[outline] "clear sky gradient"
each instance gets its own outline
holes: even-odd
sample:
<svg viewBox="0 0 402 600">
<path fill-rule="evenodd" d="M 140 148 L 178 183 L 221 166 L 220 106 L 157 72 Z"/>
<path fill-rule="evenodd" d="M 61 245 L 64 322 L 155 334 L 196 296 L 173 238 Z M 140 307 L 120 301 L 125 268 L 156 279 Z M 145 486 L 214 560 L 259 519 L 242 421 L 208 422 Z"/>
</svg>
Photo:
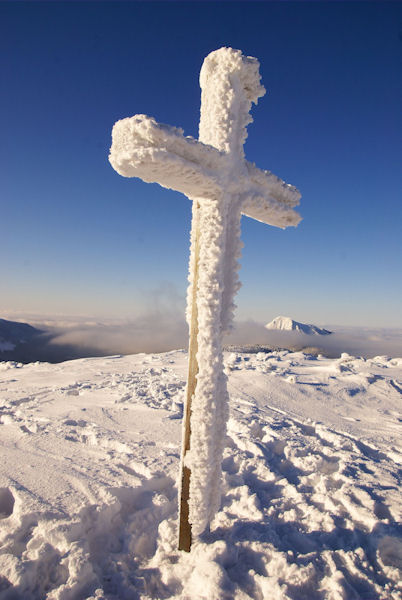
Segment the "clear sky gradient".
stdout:
<svg viewBox="0 0 402 600">
<path fill-rule="evenodd" d="M 171 302 L 185 297 L 191 208 L 189 200 L 177 193 L 117 175 L 107 161 L 114 121 L 140 112 L 151 115 L 161 122 L 182 127 L 187 135 L 197 136 L 200 104 L 199 71 L 206 54 L 222 46 L 231 46 L 259 59 L 263 83 L 269 93 L 255 106 L 245 149 L 247 158 L 300 188 L 302 195 L 301 211 L 303 219 L 298 228 L 281 231 L 243 217 L 242 225 L 244 248 L 240 276 L 243 286 L 238 296 L 238 317 L 267 321 L 282 313 L 301 321 L 349 325 L 402 326 L 401 224 L 402 4 L 390 2 L 27 2 L 0 2 L 1 162 L 0 311 L 77 314 L 111 317 L 134 317 L 152 302 Z"/>
</svg>

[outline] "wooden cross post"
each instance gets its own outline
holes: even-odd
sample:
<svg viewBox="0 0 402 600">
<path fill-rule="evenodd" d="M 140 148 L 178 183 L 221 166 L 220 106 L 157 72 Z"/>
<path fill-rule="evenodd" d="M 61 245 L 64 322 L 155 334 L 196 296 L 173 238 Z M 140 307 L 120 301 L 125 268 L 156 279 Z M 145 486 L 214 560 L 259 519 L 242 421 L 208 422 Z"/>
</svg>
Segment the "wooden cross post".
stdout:
<svg viewBox="0 0 402 600">
<path fill-rule="evenodd" d="M 192 536 L 198 536 L 207 528 L 220 504 L 221 463 L 225 440 L 228 409 L 228 395 L 223 363 L 222 336 L 231 326 L 235 306 L 233 300 L 240 285 L 237 274 L 241 247 L 240 222 L 242 214 L 277 227 L 296 226 L 301 218 L 293 208 L 299 204 L 300 194 L 296 188 L 285 183 L 270 172 L 262 170 L 245 160 L 243 147 L 247 134 L 246 126 L 251 122 L 250 109 L 266 91 L 260 84 L 259 63 L 255 58 L 243 56 L 240 50 L 222 48 L 207 55 L 201 70 L 200 83 L 202 89 L 199 140 L 184 136 L 181 129 L 159 124 L 151 117 L 137 115 L 117 122 L 113 129 L 113 140 L 109 159 L 116 172 L 127 177 L 137 177 L 183 193 L 193 201 L 193 209 L 187 317 L 190 331 L 188 380 L 183 425 L 179 530 L 179 549 L 190 551 Z"/>
</svg>

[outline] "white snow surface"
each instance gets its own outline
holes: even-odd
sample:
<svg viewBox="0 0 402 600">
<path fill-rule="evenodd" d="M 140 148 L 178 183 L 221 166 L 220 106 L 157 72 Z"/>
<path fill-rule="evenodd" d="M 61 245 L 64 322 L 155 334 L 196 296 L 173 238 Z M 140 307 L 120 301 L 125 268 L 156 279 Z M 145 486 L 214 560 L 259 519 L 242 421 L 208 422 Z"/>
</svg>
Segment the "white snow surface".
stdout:
<svg viewBox="0 0 402 600">
<path fill-rule="evenodd" d="M 331 331 L 321 328 L 311 324 L 305 324 L 294 320 L 289 317 L 279 316 L 274 319 L 270 322 L 265 325 L 266 328 L 272 330 L 290 331 L 294 331 L 302 333 L 309 335 L 327 335 L 332 333 Z"/>
<path fill-rule="evenodd" d="M 190 554 L 177 551 L 177 482 L 179 471 L 182 409 L 188 356 L 183 350 L 156 355 L 135 355 L 76 360 L 55 365 L 40 363 L 25 365 L 0 361 L 0 600 L 126 600 L 140 598 L 267 600 L 401 600 L 402 555 L 400 478 L 402 457 L 401 436 L 402 359 L 381 356 L 365 360 L 344 354 L 339 359 L 316 358 L 300 353 L 279 352 L 252 354 L 224 354 L 230 395 L 228 431 L 223 443 L 223 497 L 210 531 L 195 541 Z"/>
</svg>

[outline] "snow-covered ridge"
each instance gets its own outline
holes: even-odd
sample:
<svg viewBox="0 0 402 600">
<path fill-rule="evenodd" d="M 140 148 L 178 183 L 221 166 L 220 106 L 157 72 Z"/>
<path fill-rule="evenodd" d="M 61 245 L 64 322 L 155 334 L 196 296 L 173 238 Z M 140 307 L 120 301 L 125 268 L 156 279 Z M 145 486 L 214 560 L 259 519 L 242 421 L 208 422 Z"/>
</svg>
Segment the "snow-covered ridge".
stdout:
<svg viewBox="0 0 402 600">
<path fill-rule="evenodd" d="M 279 316 L 264 326 L 269 330 L 292 331 L 297 332 L 309 335 L 328 335 L 332 333 L 331 331 L 321 328 L 311 324 L 305 324 L 294 320 L 289 317 Z"/>
</svg>

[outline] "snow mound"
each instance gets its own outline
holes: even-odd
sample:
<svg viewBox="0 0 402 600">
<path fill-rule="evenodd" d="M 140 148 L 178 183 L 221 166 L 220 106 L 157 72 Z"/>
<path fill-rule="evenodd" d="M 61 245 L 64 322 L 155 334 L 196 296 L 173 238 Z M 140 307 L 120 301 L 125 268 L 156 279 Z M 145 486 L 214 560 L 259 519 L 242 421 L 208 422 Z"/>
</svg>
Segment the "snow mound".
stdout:
<svg viewBox="0 0 402 600">
<path fill-rule="evenodd" d="M 265 325 L 266 328 L 272 330 L 290 331 L 294 331 L 305 334 L 310 335 L 328 335 L 332 333 L 331 331 L 321 328 L 311 324 L 306 324 L 298 322 L 289 317 L 279 316 L 273 320 L 269 323 Z"/>
</svg>

